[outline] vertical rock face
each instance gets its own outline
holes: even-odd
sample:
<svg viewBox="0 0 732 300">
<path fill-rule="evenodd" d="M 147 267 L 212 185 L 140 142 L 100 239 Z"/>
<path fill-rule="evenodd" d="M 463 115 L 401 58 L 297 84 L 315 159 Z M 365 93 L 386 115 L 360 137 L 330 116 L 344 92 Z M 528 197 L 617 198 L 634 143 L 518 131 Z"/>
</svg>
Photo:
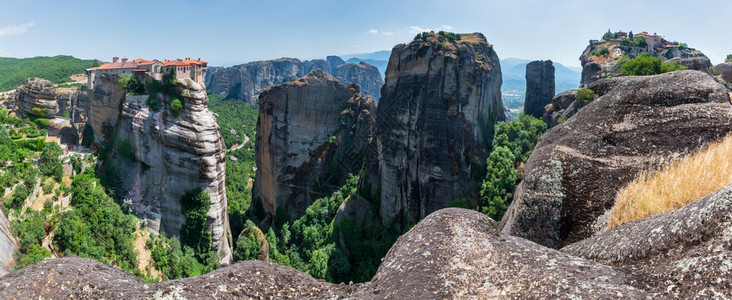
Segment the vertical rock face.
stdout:
<svg viewBox="0 0 732 300">
<path fill-rule="evenodd" d="M 293 216 L 302 215 L 312 200 L 318 196 L 311 188 L 316 180 L 321 183 L 330 181 L 341 182 L 345 179 L 345 174 L 358 172 L 362 164 L 364 152 L 371 140 L 371 130 L 373 126 L 375 106 L 372 100 L 359 94 L 357 86 L 346 87 L 335 78 L 318 69 L 298 80 L 271 87 L 260 95 L 260 113 L 258 118 L 255 151 L 257 169 L 253 192 L 255 197 L 260 198 L 265 209 L 274 215 L 280 207 Z M 336 169 L 332 164 L 338 164 Z"/>
<path fill-rule="evenodd" d="M 732 108 L 730 91 L 710 75 L 699 71 L 680 71 L 652 76 L 622 77 L 599 80 L 590 86 L 600 97 L 587 105 L 565 122 L 551 129 L 540 138 L 527 164 L 523 181 L 518 185 L 512 202 L 501 223 L 502 232 L 531 240 L 546 246 L 558 248 L 591 236 L 607 226 L 603 214 L 615 204 L 616 192 L 642 171 L 662 166 L 674 158 L 696 151 L 708 143 L 722 138 L 732 131 Z"/>
<path fill-rule="evenodd" d="M 10 272 L 15 264 L 15 252 L 20 248 L 10 228 L 10 223 L 1 210 L 0 211 L 0 277 Z"/>
<path fill-rule="evenodd" d="M 481 179 L 474 168 L 474 164 L 482 165 L 486 160 L 485 143 L 491 141 L 486 127 L 488 123 L 505 119 L 500 90 L 501 72 L 498 57 L 481 33 L 461 35 L 461 39 L 452 41 L 441 35 L 427 33 L 408 44 L 400 44 L 393 48 L 386 74 L 386 82 L 381 91 L 381 98 L 377 113 L 377 132 L 374 146 L 379 156 L 369 165 L 374 188 L 380 187 L 380 214 L 384 223 L 400 214 L 406 215 L 414 222 L 460 198 L 477 197 L 477 190 L 473 189 Z"/>
<path fill-rule="evenodd" d="M 154 113 L 146 104 L 147 96 L 127 96 L 113 88 L 114 77 L 97 79 L 97 84 L 89 100 L 91 108 L 89 114 L 90 126 L 112 127 L 108 138 L 115 136 L 118 155 L 132 156 L 132 161 L 121 159 L 116 161 L 114 173 L 119 174 L 119 187 L 125 199 L 131 199 L 136 213 L 148 219 L 148 225 L 151 229 L 177 236 L 186 219 L 181 212 L 180 199 L 187 192 L 199 187 L 210 196 L 211 204 L 208 214 L 207 228 L 212 232 L 213 248 L 220 254 L 222 263 L 231 263 L 230 231 L 225 190 L 225 147 L 214 115 L 207 108 L 208 99 L 203 85 L 187 80 L 179 80 L 176 85 L 177 92 L 181 95 L 185 107 L 178 117 L 173 117 L 166 108 Z M 107 104 L 119 101 L 114 97 L 121 93 L 122 101 L 113 110 Z M 122 153 L 125 147 L 132 148 L 131 153 Z M 160 104 L 165 102 L 162 95 L 158 95 Z M 104 162 L 106 167 L 112 163 L 108 160 Z"/>
<path fill-rule="evenodd" d="M 526 65 L 526 94 L 524 106 L 524 112 L 537 118 L 542 118 L 547 104 L 551 103 L 555 93 L 555 78 L 554 73 L 555 69 L 551 60 L 545 61 L 534 61 Z"/>
<path fill-rule="evenodd" d="M 328 56 L 326 60 L 319 59 L 308 61 L 302 61 L 292 58 L 283 58 L 266 61 L 259 61 L 211 71 L 211 75 L 207 75 L 206 83 L 212 93 L 227 97 L 239 98 L 251 104 L 256 103 L 259 94 L 266 89 L 274 85 L 284 83 L 305 76 L 315 69 L 319 69 L 334 76 L 345 85 L 355 83 L 361 86 L 363 93 L 369 96 L 378 98 L 378 90 L 383 83 L 381 76 L 376 68 L 366 63 L 357 65 L 345 62 L 338 56 Z"/>
<path fill-rule="evenodd" d="M 117 77 L 106 73 L 98 74 L 93 87 L 86 90 L 86 95 L 82 101 L 86 104 L 83 109 L 89 124 L 93 130 L 98 141 L 103 142 L 111 137 L 117 124 L 121 105 L 125 100 L 125 91 L 119 88 Z"/>
</svg>

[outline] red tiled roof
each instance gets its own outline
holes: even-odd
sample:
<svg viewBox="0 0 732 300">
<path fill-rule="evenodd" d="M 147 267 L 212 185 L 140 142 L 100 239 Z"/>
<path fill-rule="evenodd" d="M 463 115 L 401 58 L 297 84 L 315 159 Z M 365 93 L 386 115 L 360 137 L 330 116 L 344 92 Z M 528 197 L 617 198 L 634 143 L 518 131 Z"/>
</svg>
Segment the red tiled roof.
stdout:
<svg viewBox="0 0 732 300">
<path fill-rule="evenodd" d="M 98 67 L 91 69 L 134 69 L 138 67 L 138 63 L 128 62 L 118 62 L 114 63 L 106 63 Z"/>
<path fill-rule="evenodd" d="M 200 65 L 207 64 L 207 62 L 199 60 L 185 59 L 187 60 L 178 59 L 176 60 L 167 60 L 163 61 L 163 65 L 166 66 L 181 66 Z"/>
<path fill-rule="evenodd" d="M 161 61 L 155 60 L 150 61 L 139 58 L 133 61 L 121 62 L 106 63 L 98 67 L 91 68 L 87 70 L 112 69 L 137 69 L 141 66 L 150 65 L 156 62 L 159 62 Z M 184 59 L 186 60 L 178 59 L 176 60 L 166 60 L 161 62 L 164 66 L 183 66 L 200 65 L 204 65 L 208 63 L 201 60 Z"/>
</svg>

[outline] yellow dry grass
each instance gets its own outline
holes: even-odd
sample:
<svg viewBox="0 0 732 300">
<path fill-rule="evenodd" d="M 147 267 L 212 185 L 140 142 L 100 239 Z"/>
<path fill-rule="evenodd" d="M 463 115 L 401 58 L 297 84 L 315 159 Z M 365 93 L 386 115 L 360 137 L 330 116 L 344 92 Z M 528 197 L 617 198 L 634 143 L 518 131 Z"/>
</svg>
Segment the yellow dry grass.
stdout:
<svg viewBox="0 0 732 300">
<path fill-rule="evenodd" d="M 673 210 L 681 207 L 716 191 L 732 182 L 732 134 L 728 134 L 722 141 L 710 144 L 702 150 L 673 162 L 663 169 L 639 174 L 634 180 L 618 192 L 615 204 L 610 215 L 607 229 L 632 221 Z"/>
</svg>

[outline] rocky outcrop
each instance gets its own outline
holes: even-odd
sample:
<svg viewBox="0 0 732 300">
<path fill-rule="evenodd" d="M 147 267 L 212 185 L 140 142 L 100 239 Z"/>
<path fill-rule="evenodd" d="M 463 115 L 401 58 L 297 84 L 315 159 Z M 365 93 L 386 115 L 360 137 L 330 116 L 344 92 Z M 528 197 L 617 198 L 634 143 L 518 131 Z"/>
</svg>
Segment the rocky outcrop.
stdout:
<svg viewBox="0 0 732 300">
<path fill-rule="evenodd" d="M 241 99 L 251 104 L 257 103 L 258 94 L 272 86 L 290 81 L 305 76 L 317 68 L 336 77 L 345 85 L 355 83 L 362 87 L 362 92 L 371 97 L 378 99 L 378 90 L 383 83 L 382 77 L 376 68 L 367 64 L 347 64 L 337 56 L 330 56 L 325 60 L 319 59 L 308 61 L 303 61 L 293 58 L 283 58 L 266 61 L 258 61 L 226 68 L 208 71 L 206 84 L 212 93 L 225 97 L 229 97 Z"/>
<path fill-rule="evenodd" d="M 671 62 L 675 62 L 680 65 L 685 67 L 690 70 L 696 70 L 705 72 L 710 73 L 712 64 L 709 58 L 705 56 L 701 56 L 697 57 L 687 57 L 689 58 L 676 57 L 670 60 Z"/>
<path fill-rule="evenodd" d="M 39 78 L 35 78 L 33 79 L 26 79 L 25 83 L 19 87 L 17 89 L 14 95 L 14 99 L 18 108 L 26 114 L 35 115 L 40 117 L 51 118 L 59 113 L 59 105 L 56 99 L 57 95 L 54 86 L 50 81 Z"/>
<path fill-rule="evenodd" d="M 18 241 L 14 237 L 10 227 L 10 223 L 4 214 L 2 210 L 0 210 L 0 277 L 10 272 L 15 265 L 15 254 L 19 247 Z"/>
<path fill-rule="evenodd" d="M 679 209 L 621 225 L 606 232 L 570 245 L 561 250 L 565 253 L 598 261 L 605 261 L 632 272 L 639 279 L 635 284 L 659 290 L 666 290 L 672 296 L 679 299 L 702 298 L 726 298 L 732 295 L 732 210 L 732 183 L 722 189 Z"/>
<path fill-rule="evenodd" d="M 178 236 L 185 219 L 181 212 L 180 200 L 184 194 L 199 187 L 209 195 L 211 200 L 206 227 L 212 234 L 213 248 L 219 253 L 222 263 L 229 263 L 231 259 L 230 231 L 227 210 L 227 202 L 225 190 L 225 147 L 215 116 L 207 108 L 208 99 L 203 85 L 189 80 L 179 80 L 176 84 L 176 91 L 184 102 L 184 108 L 177 118 L 165 107 L 156 113 L 146 103 L 148 96 L 127 96 L 114 85 L 116 78 L 112 76 L 98 76 L 94 90 L 90 91 L 89 123 L 99 139 L 99 133 L 107 134 L 106 139 L 114 137 L 116 156 L 103 162 L 106 172 L 117 178 L 109 180 L 115 184 L 116 198 L 132 200 L 133 209 L 137 215 L 148 220 L 148 225 L 152 230 Z M 166 103 L 166 95 L 158 94 L 158 103 Z"/>
<path fill-rule="evenodd" d="M 684 47 L 666 47 L 672 44 L 657 35 L 654 39 L 646 39 L 648 46 L 636 46 L 629 44 L 624 44 L 620 40 L 602 41 L 591 40 L 589 45 L 583 52 L 580 57 L 582 72 L 580 87 L 587 87 L 593 82 L 603 78 L 620 75 L 619 71 L 625 61 L 647 52 L 651 57 L 657 57 L 664 61 L 676 59 L 679 64 L 686 66 L 693 70 L 700 70 L 708 72 L 711 65 L 707 57 L 699 51 L 692 48 Z M 604 50 L 607 49 L 606 54 L 603 54 Z"/>
<path fill-rule="evenodd" d="M 359 85 L 361 93 L 371 97 L 378 106 L 378 100 L 380 96 L 380 90 L 384 83 L 383 79 L 380 75 L 376 76 L 379 72 L 377 68 L 374 66 L 364 62 L 360 62 L 359 64 L 347 63 L 340 64 L 333 71 L 332 75 L 342 83 L 346 84 L 351 83 L 355 83 Z"/>
<path fill-rule="evenodd" d="M 444 299 L 448 298 L 553 299 L 621 299 L 726 298 L 731 296 L 729 262 L 730 244 L 729 224 L 730 192 L 724 194 L 675 216 L 658 218 L 675 222 L 653 221 L 638 227 L 630 223 L 616 228 L 633 227 L 629 230 L 608 233 L 590 240 L 586 245 L 576 244 L 559 251 L 547 248 L 524 239 L 498 232 L 494 221 L 475 211 L 453 208 L 440 210 L 430 215 L 401 237 L 390 249 L 372 280 L 362 284 L 331 284 L 285 266 L 256 260 L 240 262 L 201 276 L 157 283 L 145 283 L 131 274 L 105 264 L 73 256 L 59 259 L 48 259 L 0 278 L 0 295 L 10 298 L 32 299 L 57 297 L 90 299 L 107 298 L 143 299 L 164 297 L 176 299 L 281 298 L 306 299 Z M 634 266 L 582 258 L 592 252 L 613 251 L 612 243 L 625 243 L 631 248 L 614 250 L 617 254 L 629 257 L 645 247 L 645 236 L 663 238 L 664 233 L 672 235 L 667 244 L 676 249 L 686 247 L 685 243 L 674 245 L 673 241 L 689 240 L 710 233 L 709 241 L 693 245 L 687 253 L 696 253 L 676 261 L 641 264 Z M 691 229 L 696 224 L 703 226 L 705 234 L 698 234 Z M 584 246 L 602 245 L 597 251 Z M 703 213 L 710 213 L 717 218 L 705 218 Z M 635 237 L 623 236 L 624 232 L 632 233 Z M 691 219 L 691 225 L 679 224 Z M 672 233 L 674 228 L 687 231 Z M 602 238 L 613 235 L 616 239 Z M 694 237 L 684 237 L 685 233 Z"/>
<path fill-rule="evenodd" d="M 481 33 L 462 34 L 460 39 L 453 42 L 438 34 L 428 33 L 408 44 L 400 44 L 393 48 L 386 74 L 386 82 L 381 92 L 382 97 L 377 112 L 377 137 L 373 148 L 379 155 L 369 163 L 372 187 L 380 190 L 380 215 L 383 222 L 393 220 L 398 216 L 407 216 L 412 223 L 445 206 L 455 199 L 477 197 L 474 186 L 482 180 L 472 165 L 483 164 L 486 158 L 485 143 L 491 141 L 486 123 L 505 119 L 500 90 L 501 72 L 498 58 L 492 47 Z"/>
<path fill-rule="evenodd" d="M 616 192 L 639 172 L 663 165 L 671 159 L 698 150 L 708 142 L 718 140 L 732 130 L 732 107 L 729 90 L 710 75 L 699 71 L 680 71 L 654 76 L 623 77 L 598 81 L 592 86 L 601 97 L 587 105 L 564 123 L 551 129 L 540 138 L 527 164 L 524 178 L 517 188 L 512 202 L 501 223 L 502 232 L 522 237 L 550 247 L 559 247 L 591 236 L 604 226 L 601 216 L 614 205 Z"/>
<path fill-rule="evenodd" d="M 321 196 L 314 186 L 329 183 L 335 186 L 340 186 L 350 173 L 358 173 L 362 165 L 364 155 L 372 137 L 372 131 L 375 115 L 375 106 L 372 100 L 360 94 L 357 86 L 346 87 L 335 78 L 318 69 L 300 79 L 271 87 L 259 96 L 260 110 L 256 131 L 255 156 L 257 168 L 253 191 L 254 198 L 260 198 L 267 212 L 275 214 L 282 209 L 294 217 L 302 215 L 313 200 Z"/>
<path fill-rule="evenodd" d="M 718 64 L 715 68 L 715 75 L 718 75 L 721 79 L 725 81 L 725 82 L 732 83 L 732 63 L 721 63 L 723 64 Z"/>
<path fill-rule="evenodd" d="M 550 127 L 553 127 L 565 121 L 582 108 L 583 104 L 575 98 L 576 95 L 579 89 L 571 89 L 556 95 L 552 98 L 551 103 L 544 107 L 543 121 Z"/>
<path fill-rule="evenodd" d="M 534 61 L 526 65 L 526 93 L 524 105 L 524 112 L 537 118 L 542 118 L 545 110 L 545 106 L 550 103 L 555 94 L 555 80 L 554 73 L 555 69 L 551 60 L 545 61 Z"/>
</svg>

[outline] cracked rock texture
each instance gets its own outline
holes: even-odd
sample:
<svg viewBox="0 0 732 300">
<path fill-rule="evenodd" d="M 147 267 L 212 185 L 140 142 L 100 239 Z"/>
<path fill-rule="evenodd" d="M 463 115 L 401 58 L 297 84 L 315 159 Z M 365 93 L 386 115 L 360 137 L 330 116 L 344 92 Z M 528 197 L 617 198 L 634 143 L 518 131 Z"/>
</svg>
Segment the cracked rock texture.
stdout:
<svg viewBox="0 0 732 300">
<path fill-rule="evenodd" d="M 0 210 L 0 277 L 10 272 L 15 265 L 15 253 L 19 248 L 18 242 L 13 235 L 10 227 L 10 223 L 4 214 L 2 210 Z"/>
<path fill-rule="evenodd" d="M 215 117 L 207 108 L 208 99 L 203 85 L 189 80 L 178 80 L 176 88 L 186 106 L 177 118 L 164 108 L 157 112 L 152 111 L 146 104 L 147 95 L 132 96 L 118 90 L 115 77 L 100 76 L 93 90 L 88 112 L 89 123 L 97 134 L 107 132 L 106 139 L 115 136 L 117 149 L 124 143 L 132 146 L 134 160 L 117 159 L 114 173 L 119 176 L 119 186 L 125 199 L 131 199 L 136 215 L 148 219 L 148 226 L 155 231 L 177 236 L 185 220 L 181 212 L 180 199 L 187 192 L 199 187 L 210 196 L 211 204 L 208 214 L 207 228 L 212 232 L 213 248 L 219 253 L 222 263 L 227 264 L 231 262 L 230 230 L 227 211 L 227 201 L 225 191 L 225 146 Z M 160 93 L 158 103 L 166 103 Z"/>
<path fill-rule="evenodd" d="M 269 87 L 302 77 L 317 69 L 321 70 L 335 77 L 345 85 L 355 83 L 361 86 L 361 92 L 375 99 L 379 98 L 379 90 L 383 84 L 383 79 L 377 68 L 367 63 L 356 64 L 346 63 L 338 56 L 328 56 L 325 60 L 321 59 L 303 61 L 293 58 L 281 58 L 273 60 L 252 62 L 231 67 L 210 69 L 207 74 L 206 84 L 212 93 L 225 97 L 231 97 L 241 99 L 250 104 L 255 104 L 258 99 L 258 95 Z"/>
<path fill-rule="evenodd" d="M 551 60 L 544 61 L 534 61 L 527 64 L 525 73 L 526 83 L 526 94 L 524 106 L 524 112 L 537 118 L 542 118 L 545 110 L 545 105 L 552 103 L 552 99 L 555 95 L 555 78 L 554 73 L 555 69 Z"/>
<path fill-rule="evenodd" d="M 331 284 L 285 266 L 255 260 L 236 263 L 201 276 L 152 284 L 145 283 L 131 274 L 99 262 L 72 256 L 42 261 L 0 278 L 0 298 L 36 299 L 41 298 L 108 298 L 143 299 L 168 297 L 174 299 L 284 298 L 301 299 L 626 299 L 721 298 L 730 298 L 730 210 L 732 198 L 729 187 L 676 211 L 623 225 L 598 236 L 570 246 L 560 251 L 544 247 L 533 242 L 497 231 L 495 221 L 475 211 L 455 208 L 442 209 L 425 218 L 396 242 L 387 254 L 373 279 L 363 284 Z M 643 253 L 652 255 L 650 261 Z M 695 226 L 703 229 L 696 233 Z M 644 241 L 650 236 L 652 243 Z"/>
<path fill-rule="evenodd" d="M 71 113 L 74 109 L 73 105 L 80 93 L 74 88 L 68 88 L 56 89 L 53 83 L 47 80 L 39 78 L 29 78 L 19 87 L 8 102 L 15 104 L 20 111 L 27 115 L 34 115 L 47 118 L 63 117 L 65 112 Z M 12 105 L 7 105 L 9 109 L 13 109 Z"/>
<path fill-rule="evenodd" d="M 654 289 L 667 292 L 675 298 L 727 298 L 732 296 L 732 183 L 718 191 L 676 210 L 624 224 L 597 235 L 562 248 L 562 252 L 598 261 L 607 261 L 630 274 L 635 278 L 633 285 L 646 289 Z"/>
<path fill-rule="evenodd" d="M 672 159 L 696 151 L 709 142 L 719 140 L 732 130 L 732 105 L 729 90 L 710 75 L 699 71 L 679 71 L 655 76 L 622 77 L 597 81 L 591 86 L 601 97 L 584 107 L 564 123 L 551 129 L 540 138 L 527 164 L 524 178 L 517 188 L 512 202 L 501 223 L 502 232 L 531 240 L 543 245 L 556 248 L 590 237 L 605 225 L 600 217 L 613 206 L 617 191 L 640 171 L 664 165 Z"/>
<path fill-rule="evenodd" d="M 474 163 L 483 164 L 486 158 L 485 142 L 491 139 L 485 124 L 505 119 L 500 89 L 502 80 L 498 57 L 492 47 L 481 33 L 462 34 L 461 39 L 454 42 L 440 40 L 445 38 L 433 33 L 427 36 L 393 48 L 386 73 L 386 82 L 381 91 L 382 96 L 377 111 L 376 139 L 372 148 L 378 154 L 369 163 L 372 188 L 381 190 L 380 217 L 384 224 L 398 217 L 407 216 L 410 222 L 415 223 L 432 212 L 445 207 L 454 199 L 478 197 L 474 186 L 483 180 L 473 168 Z"/>
<path fill-rule="evenodd" d="M 335 78 L 318 69 L 303 78 L 271 87 L 260 95 L 260 111 L 257 126 L 255 148 L 255 156 L 257 167 L 253 191 L 254 196 L 261 200 L 266 211 L 276 215 L 278 209 L 283 209 L 293 217 L 300 217 L 313 200 L 320 197 L 313 188 L 314 185 L 329 182 L 335 187 L 343 184 L 349 173 L 358 173 L 363 164 L 363 158 L 371 140 L 376 108 L 373 100 L 358 93 L 360 88 L 354 84 L 348 87 L 342 84 Z"/>
<path fill-rule="evenodd" d="M 721 79 L 729 83 L 732 83 L 732 62 L 730 63 L 724 63 L 718 64 L 715 68 L 715 75 L 719 76 Z"/>
</svg>

